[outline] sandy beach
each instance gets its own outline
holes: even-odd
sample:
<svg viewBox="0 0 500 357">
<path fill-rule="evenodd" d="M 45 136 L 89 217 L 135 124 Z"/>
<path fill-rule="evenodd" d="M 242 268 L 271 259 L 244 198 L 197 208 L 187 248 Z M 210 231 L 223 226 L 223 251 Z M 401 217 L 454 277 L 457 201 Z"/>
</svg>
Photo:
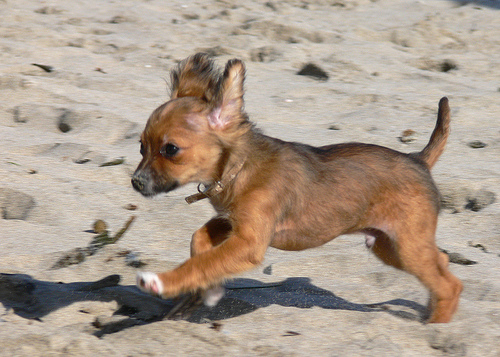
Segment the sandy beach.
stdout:
<svg viewBox="0 0 500 357">
<path fill-rule="evenodd" d="M 0 356 L 460 356 L 500 356 L 500 1 L 399 0 L 183 1 L 140 0 L 106 1 L 60 1 L 0 0 L 0 325 Z M 130 178 L 140 160 L 139 137 L 151 112 L 168 98 L 169 72 L 181 59 L 200 51 L 209 52 L 221 66 L 230 58 L 242 58 L 247 68 L 245 108 L 251 120 L 269 136 L 316 145 L 354 141 L 383 145 L 406 153 L 423 149 L 434 127 L 439 99 L 447 95 L 452 110 L 451 137 L 432 174 L 443 196 L 436 240 L 439 247 L 451 256 L 450 270 L 465 283 L 459 309 L 450 324 L 426 324 L 421 321 L 427 302 L 427 292 L 414 277 L 384 265 L 366 249 L 362 235 L 342 236 L 322 247 L 300 252 L 283 252 L 269 248 L 263 265 L 226 283 L 227 293 L 216 308 L 201 307 L 180 319 L 168 314 L 175 302 L 146 295 L 134 287 L 137 270 L 160 271 L 172 269 L 188 258 L 191 234 L 215 214 L 207 200 L 188 205 L 183 198 L 197 191 L 194 184 L 148 200 L 132 189 Z M 93 227 L 98 219 L 107 224 L 98 234 Z"/>
</svg>

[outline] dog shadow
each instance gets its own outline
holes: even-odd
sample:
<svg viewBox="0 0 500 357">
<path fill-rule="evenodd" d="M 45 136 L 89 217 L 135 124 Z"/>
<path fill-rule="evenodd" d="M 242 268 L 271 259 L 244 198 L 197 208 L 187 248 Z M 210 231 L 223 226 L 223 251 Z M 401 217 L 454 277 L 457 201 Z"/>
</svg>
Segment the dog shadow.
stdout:
<svg viewBox="0 0 500 357">
<path fill-rule="evenodd" d="M 78 302 L 86 301 L 117 302 L 119 309 L 106 321 L 96 321 L 93 326 L 97 329 L 93 334 L 99 337 L 137 325 L 144 325 L 170 317 L 172 309 L 178 305 L 177 301 L 155 297 L 144 293 L 134 286 L 119 285 L 120 275 L 111 275 L 98 281 L 90 282 L 57 283 L 37 280 L 25 274 L 2 274 L 0 276 L 0 301 L 6 309 L 12 309 L 14 313 L 24 318 L 42 321 L 44 317 L 52 312 Z M 293 277 L 277 283 L 265 283 L 252 279 L 236 279 L 226 284 L 226 293 L 216 306 L 211 308 L 198 304 L 193 311 L 181 319 L 194 323 L 205 323 L 211 321 L 218 321 L 250 313 L 258 309 L 272 305 L 305 309 L 315 307 L 363 312 L 382 311 L 406 319 L 419 321 L 425 317 L 426 308 L 416 302 L 400 299 L 372 304 L 359 304 L 350 302 L 328 291 L 312 284 L 310 278 L 300 277 Z"/>
<path fill-rule="evenodd" d="M 379 303 L 369 304 L 357 304 L 344 299 L 329 291 L 312 284 L 310 278 L 304 277 L 293 277 L 277 283 L 263 283 L 257 280 L 240 278 L 226 284 L 226 294 L 214 308 L 203 306 L 196 310 L 187 320 L 191 322 L 199 323 L 222 320 L 241 315 L 272 305 L 279 305 L 285 307 L 306 308 L 319 307 L 325 309 L 335 309 L 362 312 L 369 312 L 382 311 L 404 319 L 421 321 L 426 318 L 427 308 L 411 300 L 397 299 Z"/>
</svg>

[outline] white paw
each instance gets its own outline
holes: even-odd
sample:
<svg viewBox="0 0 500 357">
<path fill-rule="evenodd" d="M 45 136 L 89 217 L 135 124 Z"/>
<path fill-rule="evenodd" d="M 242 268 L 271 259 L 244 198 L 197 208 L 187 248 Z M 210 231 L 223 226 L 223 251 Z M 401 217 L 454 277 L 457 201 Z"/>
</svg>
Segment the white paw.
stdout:
<svg viewBox="0 0 500 357">
<path fill-rule="evenodd" d="M 224 295 L 225 291 L 224 287 L 220 286 L 215 287 L 202 292 L 202 298 L 205 306 L 212 307 L 214 307 L 220 300 Z"/>
<path fill-rule="evenodd" d="M 136 278 L 137 286 L 143 291 L 155 295 L 160 296 L 163 291 L 163 284 L 159 278 L 157 274 L 149 272 L 138 272 Z"/>
<path fill-rule="evenodd" d="M 374 246 L 376 239 L 377 238 L 371 235 L 365 235 L 365 244 L 368 249 L 370 249 Z"/>
</svg>

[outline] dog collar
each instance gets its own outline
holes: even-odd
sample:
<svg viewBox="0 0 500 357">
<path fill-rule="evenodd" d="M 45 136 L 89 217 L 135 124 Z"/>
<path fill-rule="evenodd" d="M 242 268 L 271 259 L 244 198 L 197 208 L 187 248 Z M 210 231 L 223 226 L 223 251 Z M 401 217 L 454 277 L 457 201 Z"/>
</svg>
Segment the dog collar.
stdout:
<svg viewBox="0 0 500 357">
<path fill-rule="evenodd" d="M 206 198 L 210 198 L 215 196 L 222 192 L 227 185 L 234 180 L 242 168 L 246 160 L 242 160 L 241 162 L 231 167 L 227 174 L 222 179 L 217 181 L 213 184 L 208 186 L 203 190 L 201 190 L 202 182 L 198 186 L 198 192 L 185 198 L 186 202 L 190 204 Z"/>
</svg>

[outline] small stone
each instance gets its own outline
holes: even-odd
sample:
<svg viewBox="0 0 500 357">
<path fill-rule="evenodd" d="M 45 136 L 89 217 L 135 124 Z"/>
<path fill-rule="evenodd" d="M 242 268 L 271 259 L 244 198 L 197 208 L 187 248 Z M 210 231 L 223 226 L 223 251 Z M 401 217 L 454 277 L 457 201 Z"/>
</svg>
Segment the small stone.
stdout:
<svg viewBox="0 0 500 357">
<path fill-rule="evenodd" d="M 187 14 L 183 14 L 182 17 L 187 20 L 197 20 L 201 17 L 197 14 L 195 13 L 185 13 Z"/>
<path fill-rule="evenodd" d="M 93 227 L 94 232 L 98 234 L 105 232 L 107 229 L 107 224 L 102 220 L 99 219 L 94 222 Z"/>
<path fill-rule="evenodd" d="M 441 63 L 440 67 L 440 71 L 443 72 L 447 72 L 451 70 L 454 70 L 458 68 L 457 64 L 454 61 L 450 60 L 445 60 Z"/>
<path fill-rule="evenodd" d="M 79 121 L 80 119 L 77 113 L 74 112 L 70 110 L 63 108 L 59 110 L 60 114 L 57 120 L 57 126 L 59 130 L 63 133 L 66 133 L 72 130 L 73 130 L 73 125 Z"/>
<path fill-rule="evenodd" d="M 138 206 L 134 204 L 128 204 L 123 207 L 127 210 L 132 210 L 130 211 L 137 210 Z"/>
<path fill-rule="evenodd" d="M 448 252 L 447 250 L 441 249 L 440 248 L 441 252 L 442 252 L 448 255 L 449 261 L 451 263 L 462 265 L 473 265 L 478 263 L 475 261 L 470 260 L 462 255 L 463 254 L 452 252 Z"/>
<path fill-rule="evenodd" d="M 479 140 L 476 140 L 469 142 L 467 145 L 472 148 L 476 149 L 481 148 L 483 148 L 487 146 L 487 144 Z"/>
<path fill-rule="evenodd" d="M 280 335 L 284 337 L 300 336 L 301 334 L 301 333 L 294 331 L 289 330 L 284 333 L 286 334 Z"/>
<path fill-rule="evenodd" d="M 221 323 L 217 322 L 212 322 L 210 328 L 211 329 L 215 330 L 216 331 L 221 331 L 221 330 L 223 326 Z"/>
<path fill-rule="evenodd" d="M 123 164 L 125 162 L 125 158 L 123 157 L 121 157 L 116 159 L 100 164 L 99 167 L 101 167 L 114 166 Z"/>
<path fill-rule="evenodd" d="M 140 268 L 146 265 L 148 265 L 147 264 L 141 261 L 139 257 L 139 253 L 130 251 L 125 257 L 125 261 L 126 265 L 130 266 L 134 268 Z"/>
<path fill-rule="evenodd" d="M 76 159 L 75 158 L 74 163 L 79 164 L 84 164 L 90 161 L 91 161 L 91 160 L 87 158 L 82 158 L 84 159 Z"/>
<path fill-rule="evenodd" d="M 32 63 L 32 65 L 33 65 L 40 68 L 46 72 L 50 73 L 54 71 L 54 67 L 49 65 L 38 64 L 36 63 Z"/>
<path fill-rule="evenodd" d="M 317 80 L 323 81 L 327 81 L 329 77 L 327 73 L 322 69 L 316 65 L 312 63 L 305 64 L 302 68 L 297 74 L 307 76 Z"/>
<path fill-rule="evenodd" d="M 415 136 L 416 132 L 415 131 L 411 129 L 407 129 L 402 132 L 400 137 L 399 138 L 400 141 L 404 143 L 408 143 L 412 142 L 416 140 Z"/>
<path fill-rule="evenodd" d="M 59 123 L 58 127 L 61 132 L 66 133 L 72 130 L 71 126 L 69 124 L 62 122 L 60 123 Z"/>
<path fill-rule="evenodd" d="M 469 241 L 468 244 L 471 247 L 479 249 L 485 253 L 488 253 L 488 249 L 484 245 L 480 243 L 476 243 L 472 241 Z"/>
<path fill-rule="evenodd" d="M 267 275 L 272 275 L 272 265 L 267 266 L 265 269 L 264 267 L 263 273 Z"/>
<path fill-rule="evenodd" d="M 129 17 L 120 15 L 117 15 L 110 19 L 109 23 L 114 24 L 118 24 L 126 22 L 133 22 L 135 21 L 134 18 Z"/>
</svg>

